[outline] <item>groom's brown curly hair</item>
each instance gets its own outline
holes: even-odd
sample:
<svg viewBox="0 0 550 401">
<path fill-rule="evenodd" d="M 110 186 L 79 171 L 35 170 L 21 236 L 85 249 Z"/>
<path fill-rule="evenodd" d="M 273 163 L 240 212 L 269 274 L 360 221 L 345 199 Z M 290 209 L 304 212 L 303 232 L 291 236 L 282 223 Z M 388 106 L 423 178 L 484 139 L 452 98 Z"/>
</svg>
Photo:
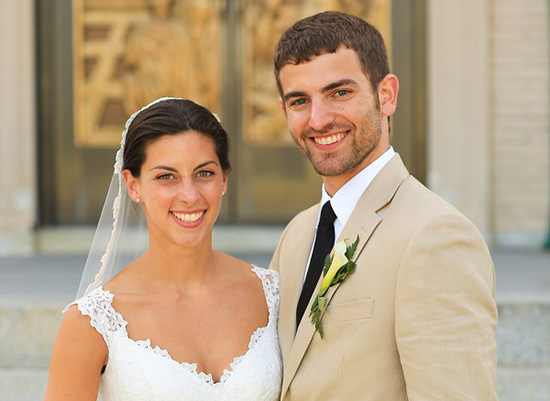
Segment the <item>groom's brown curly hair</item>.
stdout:
<svg viewBox="0 0 550 401">
<path fill-rule="evenodd" d="M 283 97 L 283 93 L 280 78 L 280 70 L 287 64 L 298 64 L 308 62 L 311 58 L 327 53 L 334 53 L 342 46 L 353 49 L 358 55 L 362 69 L 372 86 L 373 91 L 377 89 L 378 84 L 390 71 L 386 47 L 379 31 L 369 23 L 358 17 L 337 11 L 327 11 L 300 20 L 288 29 L 280 38 L 276 46 L 274 54 L 274 65 L 275 75 L 280 96 Z"/>
</svg>

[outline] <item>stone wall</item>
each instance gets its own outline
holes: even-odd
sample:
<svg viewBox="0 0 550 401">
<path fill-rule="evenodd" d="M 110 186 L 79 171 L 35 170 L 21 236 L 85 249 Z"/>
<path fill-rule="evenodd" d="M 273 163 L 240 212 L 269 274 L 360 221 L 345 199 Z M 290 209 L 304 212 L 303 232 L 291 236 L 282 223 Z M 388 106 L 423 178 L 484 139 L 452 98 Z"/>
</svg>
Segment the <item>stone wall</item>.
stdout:
<svg viewBox="0 0 550 401">
<path fill-rule="evenodd" d="M 489 209 L 490 147 L 487 113 L 489 108 L 488 92 L 488 56 L 487 1 L 473 0 L 457 0 L 451 1 L 429 0 L 427 4 L 428 19 L 427 34 L 427 90 L 428 94 L 427 115 L 427 143 L 428 149 L 427 172 L 427 184 L 434 191 L 446 199 L 472 220 L 489 240 L 491 230 Z"/>
<path fill-rule="evenodd" d="M 448 1 L 428 0 L 427 52 L 428 114 L 428 186 L 452 203 L 476 224 L 493 247 L 541 248 L 549 230 L 550 214 L 550 4 L 547 0 L 463 0 Z"/>
<path fill-rule="evenodd" d="M 492 143 L 492 173 L 491 177 L 492 203 L 492 220 L 496 243 L 503 246 L 536 246 L 543 243 L 548 227 L 550 206 L 550 64 L 549 56 L 550 48 L 550 13 L 548 0 L 493 0 L 491 4 L 491 67 L 492 72 L 491 117 L 493 134 Z"/>
<path fill-rule="evenodd" d="M 33 248 L 32 230 L 36 221 L 36 164 L 35 143 L 36 139 L 35 108 L 36 97 L 35 88 L 34 7 L 34 0 L 7 0 L 0 2 L 0 45 L 2 62 L 0 68 L 0 254 L 7 253 L 14 254 L 31 252 Z"/>
<path fill-rule="evenodd" d="M 550 3 L 546 0 L 426 0 L 427 18 L 427 106 L 428 186 L 453 203 L 478 226 L 492 246 L 541 247 L 549 229 L 550 215 Z M 35 37 L 34 0 L 6 0 L 0 2 L 0 48 L 3 54 L 0 69 L 0 209 L 0 254 L 32 253 L 37 250 L 33 229 L 37 222 L 37 161 Z"/>
</svg>

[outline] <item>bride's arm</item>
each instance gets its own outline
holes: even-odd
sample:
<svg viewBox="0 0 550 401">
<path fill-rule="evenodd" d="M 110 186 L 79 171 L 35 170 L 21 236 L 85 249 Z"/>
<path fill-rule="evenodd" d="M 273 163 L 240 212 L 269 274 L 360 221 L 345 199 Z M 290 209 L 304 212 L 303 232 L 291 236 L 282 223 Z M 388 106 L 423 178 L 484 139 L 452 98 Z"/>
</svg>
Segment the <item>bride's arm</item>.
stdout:
<svg viewBox="0 0 550 401">
<path fill-rule="evenodd" d="M 60 327 L 54 347 L 51 360 L 48 384 L 44 401 L 73 400 L 85 401 L 97 399 L 101 371 L 107 360 L 107 347 L 102 336 L 90 324 L 90 318 L 81 314 L 75 304 L 67 312 Z"/>
</svg>

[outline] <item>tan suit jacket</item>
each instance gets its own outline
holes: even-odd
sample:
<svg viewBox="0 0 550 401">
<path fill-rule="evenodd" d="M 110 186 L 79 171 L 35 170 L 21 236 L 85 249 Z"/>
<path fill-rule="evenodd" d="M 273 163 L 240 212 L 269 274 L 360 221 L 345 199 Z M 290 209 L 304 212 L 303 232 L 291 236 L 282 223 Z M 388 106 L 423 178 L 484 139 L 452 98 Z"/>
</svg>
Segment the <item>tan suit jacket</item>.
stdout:
<svg viewBox="0 0 550 401">
<path fill-rule="evenodd" d="M 452 206 L 427 189 L 409 174 L 397 154 L 381 171 L 363 194 L 338 240 L 349 238 L 351 243 L 359 234 L 360 241 L 354 257 L 358 269 L 343 282 L 328 289 L 328 308 L 322 319 L 324 340 L 316 333 L 308 317 L 311 301 L 296 333 L 295 320 L 296 308 L 306 267 L 314 237 L 319 205 L 302 212 L 291 221 L 283 233 L 270 267 L 279 270 L 282 279 L 279 330 L 284 366 L 284 376 L 281 401 L 337 400 L 386 401 L 455 400 L 496 401 L 496 348 L 494 334 L 497 321 L 497 312 L 494 300 L 494 271 L 489 252 L 478 229 Z"/>
</svg>

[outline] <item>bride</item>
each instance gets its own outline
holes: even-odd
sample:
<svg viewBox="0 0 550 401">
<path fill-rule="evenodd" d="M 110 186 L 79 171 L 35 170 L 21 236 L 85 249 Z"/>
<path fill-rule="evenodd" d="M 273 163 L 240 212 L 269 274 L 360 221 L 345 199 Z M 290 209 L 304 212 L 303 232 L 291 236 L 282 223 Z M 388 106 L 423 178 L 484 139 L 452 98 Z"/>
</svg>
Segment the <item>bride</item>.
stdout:
<svg viewBox="0 0 550 401">
<path fill-rule="evenodd" d="M 115 165 L 115 173 L 85 270 L 78 299 L 68 307 L 54 346 L 45 400 L 96 400 L 99 391 L 103 401 L 124 400 L 239 400 L 270 401 L 278 399 L 282 370 L 277 334 L 277 322 L 279 299 L 279 278 L 276 272 L 256 267 L 212 249 L 212 228 L 220 210 L 230 168 L 228 153 L 228 137 L 215 116 L 206 109 L 188 100 L 162 97 L 136 113 L 128 120 Z M 148 245 L 144 253 L 127 264 L 122 237 L 140 222 L 140 214 L 145 216 Z M 130 243 L 135 246 L 139 241 L 131 238 Z"/>
</svg>

